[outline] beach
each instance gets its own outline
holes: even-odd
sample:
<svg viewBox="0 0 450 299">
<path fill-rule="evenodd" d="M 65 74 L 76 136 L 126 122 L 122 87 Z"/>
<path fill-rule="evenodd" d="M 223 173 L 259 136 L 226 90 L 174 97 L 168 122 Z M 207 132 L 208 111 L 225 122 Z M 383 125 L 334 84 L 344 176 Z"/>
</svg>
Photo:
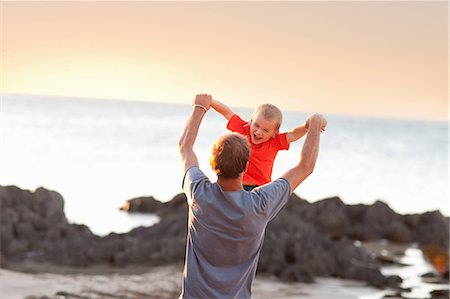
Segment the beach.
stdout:
<svg viewBox="0 0 450 299">
<path fill-rule="evenodd" d="M 17 299 L 40 297 L 56 298 L 56 294 L 60 294 L 60 298 L 76 298 L 69 295 L 85 296 L 92 299 L 105 298 L 121 298 L 125 299 L 148 298 L 176 298 L 180 292 L 182 274 L 181 267 L 167 266 L 152 269 L 145 273 L 130 275 L 121 274 L 105 275 L 73 274 L 69 275 L 44 273 L 24 273 L 0 269 L 0 291 L 2 298 Z M 362 282 L 328 278 L 319 279 L 316 284 L 296 283 L 283 283 L 272 277 L 257 277 L 253 284 L 253 299 L 268 299 L 277 298 L 282 299 L 305 298 L 334 298 L 338 299 L 377 298 L 381 291 L 374 288 L 365 286 Z M 64 293 L 68 296 L 63 297 Z"/>
<path fill-rule="evenodd" d="M 156 267 L 134 266 L 128 266 L 119 268 L 108 266 L 94 266 L 87 268 L 78 268 L 49 265 L 22 265 L 13 265 L 14 270 L 6 269 L 0 269 L 0 292 L 4 298 L 12 299 L 53 298 L 79 298 L 83 297 L 93 299 L 108 298 L 139 299 L 166 298 L 176 298 L 181 291 L 182 264 Z M 252 298 L 259 299 L 291 299 L 298 298 L 321 299 L 335 298 L 340 299 L 363 299 L 398 298 L 444 298 L 439 296 L 429 297 L 430 290 L 448 290 L 450 285 L 412 281 L 406 281 L 404 285 L 413 288 L 413 292 L 403 292 L 403 296 L 399 291 L 370 287 L 364 282 L 348 279 L 318 277 L 314 283 L 290 282 L 284 282 L 271 275 L 257 275 L 252 287 L 253 293 Z M 411 263 L 408 267 L 392 266 L 384 267 L 384 272 L 399 273 L 404 272 L 408 273 L 405 278 L 418 271 L 433 271 L 432 267 L 413 251 L 412 256 L 407 254 L 402 256 Z M 395 244 L 384 241 L 370 242 L 363 244 L 370 252 L 378 254 L 383 251 L 385 255 L 397 255 L 412 248 L 405 244 Z"/>
</svg>

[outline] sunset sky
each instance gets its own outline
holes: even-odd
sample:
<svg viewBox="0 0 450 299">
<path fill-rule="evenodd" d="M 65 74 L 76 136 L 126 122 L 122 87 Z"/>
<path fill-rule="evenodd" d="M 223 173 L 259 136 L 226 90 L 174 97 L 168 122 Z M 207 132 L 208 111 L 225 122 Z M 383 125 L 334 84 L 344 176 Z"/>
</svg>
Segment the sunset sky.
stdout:
<svg viewBox="0 0 450 299">
<path fill-rule="evenodd" d="M 447 120 L 448 98 L 448 11 L 447 2 L 337 2 L 2 2 L 2 61 L 1 68 L 2 92 L 169 102 L 189 102 L 197 92 L 206 92 L 234 107 L 253 107 L 264 102 L 274 103 L 284 110 L 390 117 Z"/>
</svg>

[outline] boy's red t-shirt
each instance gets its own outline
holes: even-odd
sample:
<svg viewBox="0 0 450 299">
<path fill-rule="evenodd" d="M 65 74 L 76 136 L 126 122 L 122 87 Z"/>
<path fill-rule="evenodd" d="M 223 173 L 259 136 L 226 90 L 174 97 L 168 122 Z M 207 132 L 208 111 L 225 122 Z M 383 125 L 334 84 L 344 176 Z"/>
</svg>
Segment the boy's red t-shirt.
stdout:
<svg viewBox="0 0 450 299">
<path fill-rule="evenodd" d="M 227 125 L 227 129 L 247 136 L 251 147 L 251 151 L 247 170 L 244 174 L 243 181 L 247 183 L 258 185 L 262 185 L 270 182 L 274 161 L 279 150 L 288 150 L 290 145 L 286 138 L 287 133 L 278 134 L 275 138 L 272 138 L 261 144 L 256 145 L 251 142 L 250 131 L 250 123 L 243 120 L 236 114 L 234 114 L 229 121 Z"/>
</svg>

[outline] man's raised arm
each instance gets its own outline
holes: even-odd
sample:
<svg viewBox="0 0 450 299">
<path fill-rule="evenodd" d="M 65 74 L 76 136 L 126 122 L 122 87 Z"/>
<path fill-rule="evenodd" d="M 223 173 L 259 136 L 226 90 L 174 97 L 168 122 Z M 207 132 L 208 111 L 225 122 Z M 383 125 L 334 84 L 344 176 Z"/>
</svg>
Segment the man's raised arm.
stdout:
<svg viewBox="0 0 450 299">
<path fill-rule="evenodd" d="M 300 159 L 299 163 L 296 166 L 289 170 L 283 175 L 281 177 L 287 179 L 291 186 L 291 193 L 300 185 L 300 183 L 304 180 L 313 172 L 318 155 L 319 149 L 321 128 L 325 127 L 327 123 L 325 119 L 322 115 L 318 114 L 314 114 L 309 120 L 309 126 L 307 136 L 301 152 Z"/>
<path fill-rule="evenodd" d="M 180 154 L 183 171 L 186 172 L 190 167 L 199 165 L 198 160 L 193 148 L 196 138 L 198 134 L 199 128 L 203 118 L 207 111 L 210 107 L 211 100 L 211 96 L 206 94 L 200 94 L 195 97 L 193 104 L 193 110 L 186 124 L 182 134 L 179 141 L 178 148 Z"/>
</svg>

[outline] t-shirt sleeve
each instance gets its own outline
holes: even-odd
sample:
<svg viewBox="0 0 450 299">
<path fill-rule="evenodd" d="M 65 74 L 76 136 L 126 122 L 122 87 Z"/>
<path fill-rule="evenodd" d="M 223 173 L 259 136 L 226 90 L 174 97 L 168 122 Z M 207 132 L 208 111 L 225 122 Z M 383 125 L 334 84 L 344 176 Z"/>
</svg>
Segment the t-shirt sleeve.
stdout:
<svg viewBox="0 0 450 299">
<path fill-rule="evenodd" d="M 234 114 L 230 119 L 227 124 L 227 129 L 233 132 L 237 132 L 241 134 L 247 134 L 247 132 L 249 129 L 249 123 L 243 120 L 236 114 Z"/>
<path fill-rule="evenodd" d="M 274 141 L 274 146 L 275 146 L 277 150 L 288 150 L 290 146 L 290 144 L 287 140 L 287 133 L 282 133 L 277 135 Z"/>
<path fill-rule="evenodd" d="M 278 213 L 287 202 L 289 200 L 291 192 L 290 188 L 290 184 L 285 178 L 280 178 L 272 182 L 262 186 L 258 188 L 253 191 L 258 193 L 261 201 L 261 205 L 264 214 L 268 217 L 268 221 L 272 220 Z"/>
<path fill-rule="evenodd" d="M 187 204 L 192 205 L 194 199 L 196 194 L 202 192 L 206 185 L 211 183 L 206 175 L 202 172 L 198 166 L 192 166 L 187 170 L 183 179 L 182 186 L 184 192 L 187 198 Z"/>
</svg>

